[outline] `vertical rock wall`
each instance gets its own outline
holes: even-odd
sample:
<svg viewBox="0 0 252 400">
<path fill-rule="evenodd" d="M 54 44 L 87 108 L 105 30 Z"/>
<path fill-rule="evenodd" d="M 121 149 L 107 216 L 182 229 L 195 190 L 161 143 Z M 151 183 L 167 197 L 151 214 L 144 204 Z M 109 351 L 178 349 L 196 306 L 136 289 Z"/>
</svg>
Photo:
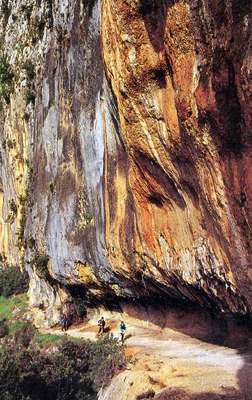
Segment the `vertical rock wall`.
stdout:
<svg viewBox="0 0 252 400">
<path fill-rule="evenodd" d="M 102 35 L 106 70 L 117 100 L 124 140 L 130 162 L 127 176 L 133 198 L 133 210 L 130 214 L 133 228 L 127 236 L 133 239 L 133 251 L 124 251 L 131 256 L 132 276 L 141 271 L 143 280 L 151 278 L 151 284 L 169 286 L 168 291 L 190 298 L 207 297 L 206 301 L 219 300 L 228 308 L 245 310 L 249 305 L 242 296 L 249 298 L 251 294 L 251 258 L 250 254 L 251 222 L 251 112 L 251 89 L 248 84 L 251 71 L 251 33 L 249 27 L 251 11 L 249 2 L 226 2 L 214 5 L 210 2 L 176 1 L 132 1 L 103 1 Z M 111 241 L 115 240 L 115 230 L 113 226 L 118 226 L 117 213 L 111 224 Z M 120 190 L 116 199 L 122 198 Z M 121 244 L 123 234 L 118 234 Z"/>
<path fill-rule="evenodd" d="M 83 296 L 88 292 L 95 297 L 109 294 L 133 297 L 159 295 L 187 299 L 202 304 L 242 313 L 251 311 L 251 285 L 251 186 L 251 33 L 249 27 L 251 20 L 250 2 L 231 0 L 220 2 L 135 0 L 71 1 L 2 1 L 1 63 L 7 55 L 8 68 L 13 75 L 1 89 L 5 88 L 1 112 L 1 254 L 11 262 L 20 262 L 29 269 L 31 276 L 31 302 L 51 319 L 56 319 L 61 303 L 66 298 L 69 285 L 82 284 Z M 38 264 L 44 265 L 53 281 L 38 273 Z"/>
</svg>

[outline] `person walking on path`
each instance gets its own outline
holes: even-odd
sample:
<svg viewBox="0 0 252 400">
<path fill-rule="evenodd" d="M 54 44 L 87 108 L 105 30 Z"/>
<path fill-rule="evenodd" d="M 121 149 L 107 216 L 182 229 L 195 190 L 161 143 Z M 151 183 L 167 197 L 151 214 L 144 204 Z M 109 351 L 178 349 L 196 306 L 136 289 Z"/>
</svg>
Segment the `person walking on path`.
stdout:
<svg viewBox="0 0 252 400">
<path fill-rule="evenodd" d="M 119 328 L 120 333 L 121 337 L 121 342 L 123 346 L 124 343 L 126 329 L 126 326 L 124 322 L 125 321 L 121 321 Z"/>
<path fill-rule="evenodd" d="M 98 321 L 99 332 L 98 330 L 98 335 L 103 334 L 105 331 L 105 323 L 106 325 L 104 317 L 100 317 L 102 318 Z"/>
<path fill-rule="evenodd" d="M 70 320 L 69 316 L 65 314 L 64 323 L 64 331 L 66 332 L 68 329 L 70 325 Z"/>
<path fill-rule="evenodd" d="M 61 327 L 61 329 L 63 332 L 67 330 L 67 318 L 65 314 L 63 313 L 60 317 L 59 323 Z"/>
</svg>

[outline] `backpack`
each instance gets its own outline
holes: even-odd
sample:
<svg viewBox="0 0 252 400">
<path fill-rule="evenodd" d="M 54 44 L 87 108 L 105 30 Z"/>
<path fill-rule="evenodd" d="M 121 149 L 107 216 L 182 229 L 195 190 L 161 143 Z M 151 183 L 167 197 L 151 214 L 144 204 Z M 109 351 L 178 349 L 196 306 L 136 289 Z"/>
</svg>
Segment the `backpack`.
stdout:
<svg viewBox="0 0 252 400">
<path fill-rule="evenodd" d="M 120 330 L 122 331 L 126 331 L 126 327 L 124 323 L 121 323 L 120 326 Z"/>
<path fill-rule="evenodd" d="M 100 319 L 98 322 L 98 326 L 104 327 L 105 325 L 105 320 L 104 319 Z"/>
</svg>

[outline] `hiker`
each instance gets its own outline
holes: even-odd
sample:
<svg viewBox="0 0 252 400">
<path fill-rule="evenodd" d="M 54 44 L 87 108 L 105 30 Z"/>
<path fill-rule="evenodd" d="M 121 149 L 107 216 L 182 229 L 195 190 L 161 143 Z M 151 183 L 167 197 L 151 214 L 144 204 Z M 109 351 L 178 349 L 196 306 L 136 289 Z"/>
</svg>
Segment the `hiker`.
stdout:
<svg viewBox="0 0 252 400">
<path fill-rule="evenodd" d="M 61 327 L 61 330 L 64 331 L 65 329 L 66 320 L 66 316 L 65 314 L 61 314 L 60 318 L 59 323 Z"/>
<path fill-rule="evenodd" d="M 101 317 L 101 318 L 98 322 L 99 329 L 98 334 L 99 336 L 99 334 L 103 334 L 105 331 L 105 323 L 106 325 L 104 318 L 105 317 Z"/>
<path fill-rule="evenodd" d="M 64 323 L 64 331 L 66 332 L 68 329 L 70 325 L 70 321 L 68 316 L 65 314 Z"/>
<path fill-rule="evenodd" d="M 124 344 L 124 337 L 126 330 L 126 326 L 124 322 L 125 321 L 121 321 L 119 328 L 120 333 L 121 337 L 121 343 Z"/>
<path fill-rule="evenodd" d="M 63 313 L 60 318 L 59 323 L 61 327 L 61 330 L 64 332 L 66 332 L 68 329 L 70 325 L 70 320 L 68 316 L 64 313 Z"/>
</svg>

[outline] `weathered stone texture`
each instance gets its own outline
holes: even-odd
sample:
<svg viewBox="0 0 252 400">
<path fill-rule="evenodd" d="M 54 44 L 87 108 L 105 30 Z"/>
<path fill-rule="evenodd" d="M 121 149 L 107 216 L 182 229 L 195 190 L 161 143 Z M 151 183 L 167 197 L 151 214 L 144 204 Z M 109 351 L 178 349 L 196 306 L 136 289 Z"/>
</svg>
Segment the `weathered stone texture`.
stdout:
<svg viewBox="0 0 252 400">
<path fill-rule="evenodd" d="M 9 1 L 9 15 L 2 30 L 3 50 L 10 55 L 10 62 L 15 74 L 15 89 L 10 97 L 10 104 L 3 105 L 1 131 L 1 251 L 12 261 L 23 260 L 31 272 L 34 254 L 47 254 L 50 258 L 52 275 L 63 288 L 67 285 L 81 283 L 94 295 L 108 294 L 133 297 L 159 295 L 188 299 L 203 305 L 217 306 L 223 310 L 244 313 L 252 310 L 252 277 L 251 254 L 252 217 L 251 110 L 252 95 L 251 82 L 251 2 L 246 0 L 204 1 L 190 0 L 121 0 L 83 1 L 78 0 L 35 2 L 24 0 L 20 2 Z M 55 298 L 32 278 L 33 296 L 49 297 L 53 308 Z M 35 72 L 34 82 L 27 82 L 27 70 L 22 67 L 25 62 L 33 63 Z M 17 214 L 11 217 L 10 203 L 13 198 L 17 207 Z M 27 87 L 36 94 L 34 101 L 27 102 Z M 8 147 L 9 140 L 16 144 Z"/>
</svg>

